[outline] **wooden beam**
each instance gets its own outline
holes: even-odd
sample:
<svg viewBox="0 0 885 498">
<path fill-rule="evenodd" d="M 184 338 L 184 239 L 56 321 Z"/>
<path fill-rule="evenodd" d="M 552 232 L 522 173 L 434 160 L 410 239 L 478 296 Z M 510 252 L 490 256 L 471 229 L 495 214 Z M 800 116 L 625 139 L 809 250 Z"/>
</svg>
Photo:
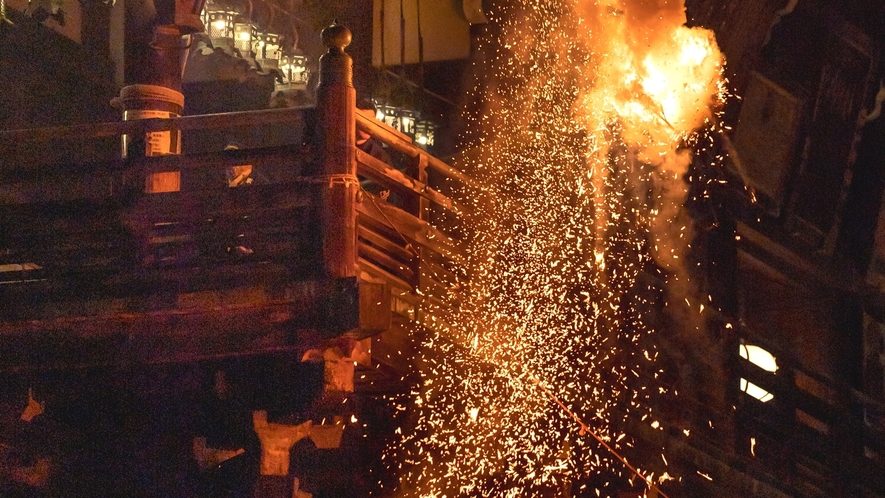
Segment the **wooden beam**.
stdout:
<svg viewBox="0 0 885 498">
<path fill-rule="evenodd" d="M 737 248 L 751 254 L 759 254 L 766 263 L 776 263 L 780 269 L 796 277 L 801 281 L 814 281 L 831 288 L 854 294 L 861 294 L 865 287 L 864 281 L 855 275 L 841 274 L 835 270 L 834 266 L 824 261 L 812 261 L 789 249 L 789 244 L 774 240 L 743 222 L 737 222 L 736 231 L 741 238 Z"/>
<path fill-rule="evenodd" d="M 142 176 L 151 173 L 170 171 L 192 171 L 214 169 L 220 172 L 229 167 L 248 164 L 272 178 L 272 183 L 292 181 L 299 177 L 303 169 L 312 159 L 314 152 L 310 147 L 299 145 L 288 145 L 275 147 L 209 152 L 205 153 L 169 155 L 122 159 L 83 163 L 42 164 L 38 163 L 34 166 L 17 162 L 0 163 L 0 173 L 7 175 L 0 184 L 0 199 L 7 196 L 14 198 L 20 196 L 19 191 L 31 184 L 41 186 L 57 182 L 91 182 L 94 189 L 97 178 L 105 178 L 141 180 Z M 99 189 L 99 194 L 108 193 L 108 188 Z"/>
<path fill-rule="evenodd" d="M 231 188 L 223 186 L 210 190 L 156 194 L 141 196 L 133 207 L 122 210 L 123 220 L 130 224 L 143 220 L 149 222 L 197 220 L 202 221 L 218 217 L 242 218 L 249 217 L 257 224 L 262 217 L 273 217 L 292 210 L 304 211 L 312 207 L 318 207 L 321 187 L 309 181 Z M 302 219 L 300 223 L 307 221 Z"/>
<path fill-rule="evenodd" d="M 378 249 L 365 243 L 359 243 L 359 255 L 361 260 L 366 260 L 371 261 L 389 273 L 407 282 L 416 282 L 415 273 L 409 268 L 409 264 L 396 260 L 389 255 Z"/>
<path fill-rule="evenodd" d="M 0 314 L 5 320 L 29 319 L 99 313 L 105 308 L 136 312 L 151 309 L 170 309 L 176 306 L 176 296 L 185 293 L 204 291 L 222 291 L 245 286 L 262 286 L 279 293 L 292 286 L 300 286 L 302 282 L 316 277 L 317 263 L 315 258 L 294 259 L 298 251 L 279 254 L 273 259 L 235 258 L 227 262 L 199 265 L 205 261 L 190 262 L 176 266 L 157 264 L 151 267 L 115 266 L 111 262 L 101 266 L 78 268 L 47 268 L 33 277 L 36 281 L 11 281 L 0 285 L 3 305 Z"/>
<path fill-rule="evenodd" d="M 284 174 L 288 168 L 290 180 L 300 175 L 301 169 L 312 160 L 315 153 L 311 147 L 300 145 L 285 145 L 275 147 L 222 151 L 172 156 L 157 156 L 133 159 L 126 163 L 125 167 L 132 170 L 141 170 L 148 173 L 176 170 L 213 168 L 220 170 L 229 167 L 245 164 L 250 164 L 257 168 L 279 167 Z"/>
<path fill-rule="evenodd" d="M 385 122 L 371 117 L 358 114 L 357 121 L 358 128 L 367 133 L 378 138 L 382 136 L 391 136 L 396 137 L 401 143 L 413 144 L 412 138 L 389 125 Z M 414 157 L 414 153 L 409 155 Z M 376 132 L 379 136 L 374 135 Z"/>
<path fill-rule="evenodd" d="M 405 280 L 394 275 L 387 270 L 363 258 L 359 258 L 359 264 L 361 269 L 374 277 L 382 279 L 392 286 L 397 287 L 408 292 L 411 292 L 413 288 L 413 284 Z"/>
<path fill-rule="evenodd" d="M 194 267 L 230 266 L 247 261 L 264 263 L 290 261 L 288 268 L 293 269 L 306 265 L 309 260 L 315 267 L 319 262 L 319 251 L 315 243 L 317 231 L 308 226 L 298 226 L 298 219 L 279 219 L 287 224 L 263 224 L 257 219 L 258 225 L 221 223 L 201 226 L 173 226 L 171 230 L 155 231 L 146 228 L 132 233 L 92 233 L 87 237 L 78 237 L 74 234 L 63 234 L 59 236 L 29 237 L 4 241 L 0 264 L 18 264 L 33 263 L 39 265 L 44 276 L 53 280 L 91 277 L 99 280 L 91 281 L 83 288 L 90 288 L 99 281 L 106 281 L 101 276 L 101 272 L 112 272 L 116 275 L 134 276 L 162 268 L 180 268 L 188 272 Z M 7 280 L 6 275 L 0 273 L 0 280 Z"/>
<path fill-rule="evenodd" d="M 175 310 L 146 313 L 131 313 L 109 316 L 54 319 L 0 324 L 0 335 L 5 336 L 0 350 L 0 370 L 49 369 L 136 363 L 151 363 L 177 361 L 192 361 L 199 358 L 291 346 L 298 343 L 298 331 L 290 324 L 297 314 L 313 312 L 292 303 L 274 303 L 268 304 L 244 305 L 196 311 Z"/>
<path fill-rule="evenodd" d="M 410 261 L 416 256 L 400 245 L 402 241 L 399 244 L 390 240 L 389 238 L 372 230 L 372 227 L 364 223 L 359 223 L 359 237 L 377 246 L 382 250 L 388 253 L 393 257 L 399 260 L 412 262 Z"/>
<path fill-rule="evenodd" d="M 421 276 L 438 282 L 448 287 L 458 285 L 466 280 L 466 278 L 460 278 L 453 272 L 424 258 L 420 263 L 420 274 Z"/>
<path fill-rule="evenodd" d="M 386 330 L 390 323 L 390 293 L 387 285 L 360 283 L 358 296 L 352 293 L 356 288 L 340 279 L 335 281 L 308 281 L 291 284 L 285 293 L 271 292 L 263 286 L 241 287 L 217 291 L 200 291 L 177 295 L 173 308 L 150 311 L 115 311 L 112 302 L 105 309 L 96 301 L 92 315 L 0 322 L 0 371 L 78 368 L 128 364 L 141 364 L 194 361 L 205 358 L 295 349 L 305 350 L 345 333 L 371 334 Z M 347 319 L 336 324 L 328 320 L 329 312 Z M 339 327 L 330 329 L 330 323 Z"/>
<path fill-rule="evenodd" d="M 234 189 L 225 188 L 204 199 L 180 193 L 158 194 L 142 197 L 133 207 L 122 207 L 113 202 L 83 203 L 65 203 L 28 209 L 18 205 L 0 211 L 0 223 L 9 230 L 0 240 L 0 263 L 34 262 L 54 272 L 61 268 L 75 269 L 96 265 L 128 273 L 146 264 L 147 253 L 161 248 L 190 247 L 188 264 L 233 261 L 243 258 L 229 252 L 230 247 L 247 246 L 251 260 L 266 260 L 305 251 L 318 236 L 318 224 L 310 199 L 290 190 L 290 185 Z M 179 263 L 167 260 L 164 265 L 173 266 Z"/>
</svg>

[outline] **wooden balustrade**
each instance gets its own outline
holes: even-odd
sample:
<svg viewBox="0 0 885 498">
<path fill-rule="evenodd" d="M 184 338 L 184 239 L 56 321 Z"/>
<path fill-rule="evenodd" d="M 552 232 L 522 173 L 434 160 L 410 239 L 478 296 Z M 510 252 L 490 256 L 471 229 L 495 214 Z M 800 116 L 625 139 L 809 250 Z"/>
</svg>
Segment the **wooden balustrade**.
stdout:
<svg viewBox="0 0 885 498">
<path fill-rule="evenodd" d="M 429 183 L 429 169 L 450 189 L 454 187 L 477 189 L 476 183 L 464 174 L 440 161 L 412 143 L 411 139 L 379 120 L 357 113 L 356 123 L 359 130 L 385 146 L 397 165 L 387 163 L 361 150 L 356 150 L 357 172 L 367 189 L 363 189 L 363 200 L 358 206 L 360 264 L 363 271 L 388 282 L 394 292 L 394 306 L 407 321 L 425 322 L 426 317 L 447 309 L 456 297 L 455 290 L 466 281 L 464 270 L 465 249 L 453 230 L 470 211 L 465 205 L 443 194 Z M 386 196 L 398 196 L 396 204 L 389 202 L 377 193 L 368 192 L 368 188 L 381 191 Z M 434 224 L 433 220 L 448 220 L 442 224 Z"/>
<path fill-rule="evenodd" d="M 274 124 L 291 124 L 303 118 L 303 112 L 313 108 L 309 106 L 247 111 L 167 118 L 154 118 L 115 122 L 13 130 L 0 130 L 0 144 L 8 147 L 16 144 L 62 140 L 85 140 L 106 137 L 118 137 L 125 134 L 141 134 L 149 132 L 173 130 L 188 131 Z"/>
<path fill-rule="evenodd" d="M 336 171 L 321 171 L 322 146 L 312 143 L 138 158 L 47 163 L 0 160 L 0 293 L 5 304 L 0 312 L 0 333 L 10 338 L 0 350 L 0 369 L 53 368 L 111 363 L 181 361 L 200 357 L 302 347 L 304 337 L 353 331 L 354 322 L 328 326 L 336 307 L 343 311 L 354 302 L 353 289 L 331 284 L 329 258 L 345 254 L 336 249 L 324 255 L 322 241 L 340 225 L 326 223 L 334 199 L 323 199 Z M 356 203 L 335 216 L 351 216 L 356 245 L 352 263 L 342 260 L 331 265 L 342 269 L 353 263 L 363 275 L 360 286 L 385 285 L 394 299 L 393 312 L 402 314 L 395 333 L 408 333 L 402 322 L 448 306 L 455 288 L 463 282 L 464 244 L 444 225 L 434 226 L 434 219 L 454 220 L 470 211 L 432 183 L 437 180 L 475 187 L 471 179 L 420 149 L 391 127 L 355 113 L 355 125 L 404 159 L 399 168 L 370 156 L 346 141 L 332 139 L 332 152 L 352 157 L 360 185 L 353 185 Z M 329 126 L 340 136 L 346 123 L 326 122 L 310 108 L 281 109 L 0 132 L 0 150 L 16 152 L 3 158 L 26 157 L 31 144 L 42 142 L 70 146 L 122 135 L 176 129 L 190 133 L 220 128 L 239 128 L 269 124 L 316 123 L 315 138 L 329 137 Z M 165 171 L 181 171 L 181 191 L 157 194 L 144 193 L 144 175 Z M 225 174 L 239 165 L 250 165 L 260 178 L 247 187 L 229 188 Z M 392 191 L 398 202 L 381 197 L 379 189 Z M 391 313 L 389 301 L 386 310 L 360 310 L 372 314 Z M 395 343 L 407 340 L 402 337 L 387 337 Z M 226 339 L 212 345 L 211 337 Z"/>
</svg>

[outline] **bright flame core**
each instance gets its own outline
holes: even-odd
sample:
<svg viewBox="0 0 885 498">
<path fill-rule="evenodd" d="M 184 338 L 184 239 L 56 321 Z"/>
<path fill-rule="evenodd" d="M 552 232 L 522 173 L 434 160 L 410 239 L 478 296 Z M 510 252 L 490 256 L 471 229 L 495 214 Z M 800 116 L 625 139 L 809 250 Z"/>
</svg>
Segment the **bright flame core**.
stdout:
<svg viewBox="0 0 885 498">
<path fill-rule="evenodd" d="M 409 496 L 534 496 L 577 485 L 599 485 L 602 493 L 612 490 L 587 478 L 604 474 L 625 482 L 632 474 L 612 452 L 628 450 L 633 440 L 626 433 L 631 424 L 650 424 L 649 392 L 657 390 L 656 352 L 649 335 L 661 289 L 647 277 L 650 265 L 661 269 L 667 286 L 662 295 L 671 316 L 687 327 L 698 327 L 703 306 L 693 305 L 685 261 L 691 237 L 690 220 L 682 207 L 688 190 L 683 178 L 691 162 L 690 147 L 698 141 L 694 130 L 710 124 L 723 95 L 722 58 L 709 31 L 685 27 L 684 7 L 667 0 L 518 0 L 491 16 L 500 36 L 485 47 L 494 72 L 476 94 L 488 107 L 475 125 L 485 130 L 482 155 L 471 172 L 488 186 L 487 199 L 469 198 L 478 214 L 468 228 L 476 234 L 469 250 L 470 281 L 459 305 L 443 320 L 427 319 L 432 332 L 421 352 L 423 387 L 415 394 L 418 424 L 387 456 L 403 470 L 399 490 Z"/>
</svg>

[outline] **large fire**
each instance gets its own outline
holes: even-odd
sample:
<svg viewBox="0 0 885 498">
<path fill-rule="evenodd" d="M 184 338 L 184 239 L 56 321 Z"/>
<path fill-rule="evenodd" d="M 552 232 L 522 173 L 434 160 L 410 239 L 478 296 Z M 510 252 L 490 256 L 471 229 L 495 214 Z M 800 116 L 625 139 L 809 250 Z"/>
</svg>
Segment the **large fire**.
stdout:
<svg viewBox="0 0 885 498">
<path fill-rule="evenodd" d="M 636 469 L 620 455 L 634 443 L 626 429 L 637 422 L 659 428 L 648 402 L 657 374 L 651 324 L 655 299 L 660 299 L 683 326 L 696 327 L 703 305 L 691 296 L 685 260 L 691 237 L 690 220 L 682 208 L 688 188 L 685 180 L 698 128 L 709 128 L 723 96 L 722 57 L 709 30 L 687 28 L 682 0 L 515 0 L 492 16 L 500 35 L 486 46 L 496 73 L 481 90 L 489 107 L 476 125 L 486 130 L 482 155 L 472 172 L 490 188 L 485 201 L 474 200 L 479 214 L 469 227 L 474 233 L 469 262 L 470 281 L 458 309 L 443 323 L 431 323 L 436 334 L 426 339 L 420 360 L 424 386 L 413 395 L 418 419 L 406 428 L 402 443 L 385 456 L 402 466 L 401 494 L 417 496 L 532 496 L 587 493 L 604 494 L 631 479 L 651 488 L 669 476 L 664 469 Z M 654 266 L 668 284 L 662 293 L 643 276 Z"/>
</svg>

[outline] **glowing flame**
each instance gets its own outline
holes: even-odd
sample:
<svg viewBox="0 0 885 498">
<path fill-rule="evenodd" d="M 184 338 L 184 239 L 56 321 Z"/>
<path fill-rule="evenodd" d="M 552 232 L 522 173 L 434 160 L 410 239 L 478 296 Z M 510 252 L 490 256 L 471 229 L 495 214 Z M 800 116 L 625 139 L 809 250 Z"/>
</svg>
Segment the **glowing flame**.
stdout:
<svg viewBox="0 0 885 498">
<path fill-rule="evenodd" d="M 638 475 L 651 487 L 672 478 L 661 469 L 644 471 L 631 466 L 618 453 L 633 446 L 624 424 L 639 419 L 662 431 L 647 402 L 652 392 L 666 391 L 653 384 L 658 373 L 647 318 L 652 311 L 655 290 L 637 278 L 652 261 L 667 274 L 666 303 L 682 324 L 699 323 L 703 308 L 691 304 L 685 256 L 692 235 L 682 206 L 688 189 L 683 178 L 689 167 L 695 130 L 710 123 L 723 94 L 722 59 L 710 31 L 685 27 L 684 7 L 676 1 L 620 0 L 517 0 L 492 17 L 502 34 L 485 48 L 495 72 L 477 98 L 489 106 L 476 124 L 484 130 L 482 155 L 472 173 L 487 185 L 494 202 L 473 202 L 479 215 L 470 228 L 476 235 L 469 252 L 471 280 L 457 309 L 427 325 L 434 329 L 421 354 L 423 384 L 413 397 L 419 416 L 417 428 L 387 455 L 403 466 L 401 493 L 422 496 L 531 496 L 603 473 L 623 482 Z"/>
</svg>

